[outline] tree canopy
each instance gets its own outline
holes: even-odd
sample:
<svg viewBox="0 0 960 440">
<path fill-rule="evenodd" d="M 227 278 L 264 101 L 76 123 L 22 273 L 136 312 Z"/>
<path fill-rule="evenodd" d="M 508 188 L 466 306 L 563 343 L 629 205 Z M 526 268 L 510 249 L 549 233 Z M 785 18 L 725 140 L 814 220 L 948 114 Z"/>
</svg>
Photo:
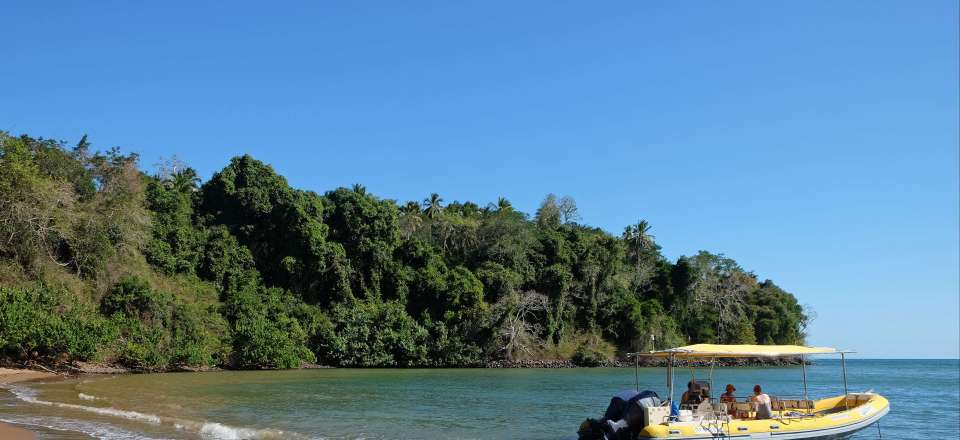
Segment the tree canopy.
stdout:
<svg viewBox="0 0 960 440">
<path fill-rule="evenodd" d="M 182 162 L 165 163 L 153 176 L 138 168 L 138 156 L 115 149 L 93 154 L 86 136 L 73 148 L 62 142 L 0 133 L 0 274 L 0 355 L 16 359 L 97 359 L 145 369 L 209 366 L 240 368 L 289 368 L 315 362 L 346 366 L 467 366 L 498 359 L 571 358 L 589 365 L 617 353 L 691 343 L 802 344 L 808 316 L 794 296 L 769 280 L 762 281 L 727 256 L 704 251 L 669 262 L 662 254 L 649 223 L 641 219 L 617 235 L 583 224 L 573 197 L 548 194 L 533 216 L 517 211 L 504 196 L 485 204 L 444 200 L 439 191 L 405 203 L 376 197 L 360 184 L 321 193 L 294 188 L 270 166 L 247 155 L 236 157 L 206 182 Z"/>
</svg>

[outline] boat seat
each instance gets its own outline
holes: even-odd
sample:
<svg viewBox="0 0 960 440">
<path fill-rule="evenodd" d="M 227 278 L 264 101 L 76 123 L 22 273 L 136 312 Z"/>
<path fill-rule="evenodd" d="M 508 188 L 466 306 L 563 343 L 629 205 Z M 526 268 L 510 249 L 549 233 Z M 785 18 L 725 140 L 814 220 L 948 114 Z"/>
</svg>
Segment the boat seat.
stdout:
<svg viewBox="0 0 960 440">
<path fill-rule="evenodd" d="M 781 399 L 777 399 L 772 402 L 772 409 L 776 411 L 790 410 L 795 409 L 814 409 L 814 404 L 812 400 Z"/>
<path fill-rule="evenodd" d="M 855 407 L 868 402 L 872 397 L 872 395 L 860 393 L 851 393 L 847 395 L 847 405 L 850 407 Z"/>
</svg>

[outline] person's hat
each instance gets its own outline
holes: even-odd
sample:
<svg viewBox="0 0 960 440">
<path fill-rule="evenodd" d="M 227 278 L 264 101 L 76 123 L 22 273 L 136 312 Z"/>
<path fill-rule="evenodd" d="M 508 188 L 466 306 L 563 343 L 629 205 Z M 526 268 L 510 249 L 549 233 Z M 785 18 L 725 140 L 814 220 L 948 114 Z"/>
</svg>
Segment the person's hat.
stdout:
<svg viewBox="0 0 960 440">
<path fill-rule="evenodd" d="M 735 391 L 736 391 L 736 388 L 732 385 L 734 384 L 727 384 L 726 387 L 726 391 L 730 392 Z"/>
</svg>

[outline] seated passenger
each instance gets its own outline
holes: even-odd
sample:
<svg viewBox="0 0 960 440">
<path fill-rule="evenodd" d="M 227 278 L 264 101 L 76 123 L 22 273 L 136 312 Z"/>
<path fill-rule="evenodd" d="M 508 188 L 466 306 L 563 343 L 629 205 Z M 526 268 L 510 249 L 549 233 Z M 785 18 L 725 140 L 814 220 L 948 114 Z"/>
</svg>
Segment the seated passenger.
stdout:
<svg viewBox="0 0 960 440">
<path fill-rule="evenodd" d="M 734 392 L 736 391 L 735 387 L 731 384 L 727 384 L 725 390 L 726 392 L 722 394 L 720 398 L 720 402 L 725 403 L 736 403 L 736 398 Z"/>
<path fill-rule="evenodd" d="M 701 403 L 703 399 L 701 394 L 699 390 L 696 390 L 697 383 L 694 381 L 689 381 L 688 384 L 688 389 L 683 394 L 681 400 L 681 405 L 697 405 Z"/>
<path fill-rule="evenodd" d="M 760 385 L 755 385 L 753 389 L 754 395 L 749 398 L 749 401 L 756 404 L 756 419 L 770 419 L 772 416 L 771 400 L 769 396 L 763 392 Z"/>
<path fill-rule="evenodd" d="M 737 417 L 737 412 L 733 404 L 736 403 L 736 398 L 734 394 L 736 390 L 732 384 L 727 384 L 725 388 L 725 392 L 720 397 L 719 401 L 724 404 L 726 404 L 727 413 L 732 416 Z"/>
</svg>

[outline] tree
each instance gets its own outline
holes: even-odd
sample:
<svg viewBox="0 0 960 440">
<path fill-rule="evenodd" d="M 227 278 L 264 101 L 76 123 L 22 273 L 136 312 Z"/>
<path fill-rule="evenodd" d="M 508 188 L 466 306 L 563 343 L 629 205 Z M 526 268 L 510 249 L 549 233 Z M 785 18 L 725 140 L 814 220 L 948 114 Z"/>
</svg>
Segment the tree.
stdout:
<svg viewBox="0 0 960 440">
<path fill-rule="evenodd" d="M 340 281 L 350 271 L 342 257 L 342 246 L 326 241 L 330 226 L 324 222 L 324 202 L 316 193 L 291 189 L 285 179 L 275 173 L 271 167 L 247 155 L 233 158 L 228 166 L 216 174 L 201 188 L 197 210 L 204 223 L 224 225 L 252 254 L 258 270 L 267 284 L 290 289 L 311 302 L 329 303 L 332 297 L 350 296 L 349 287 Z"/>
<path fill-rule="evenodd" d="M 430 218 L 433 219 L 439 216 L 443 211 L 442 203 L 443 199 L 436 193 L 432 193 L 429 198 L 424 199 L 423 204 L 425 214 Z"/>
<path fill-rule="evenodd" d="M 513 293 L 502 298 L 494 307 L 494 316 L 498 322 L 496 351 L 507 360 L 511 361 L 534 355 L 534 350 L 539 346 L 539 336 L 543 330 L 539 322 L 542 314 L 546 312 L 550 301 L 546 296 L 536 292 L 529 291 L 522 293 Z"/>
<path fill-rule="evenodd" d="M 650 234 L 651 226 L 646 220 L 641 219 L 636 224 L 625 227 L 622 237 L 629 245 L 629 252 L 628 256 L 633 260 L 638 267 L 642 264 L 644 258 L 650 256 L 651 252 L 657 252 L 659 249 L 654 240 L 654 236 Z"/>
<path fill-rule="evenodd" d="M 581 218 L 579 214 L 575 200 L 569 196 L 563 196 L 560 200 L 559 205 L 557 206 L 560 216 L 561 222 L 565 224 L 580 221 Z"/>
<path fill-rule="evenodd" d="M 445 203 L 436 192 L 421 203 L 380 199 L 360 184 L 321 193 L 294 188 L 268 165 L 249 156 L 237 156 L 203 185 L 195 171 L 174 157 L 161 163 L 154 176 L 138 170 L 138 156 L 115 149 L 94 153 L 86 137 L 71 149 L 63 142 L 0 134 L 0 355 L 18 361 L 99 360 L 151 371 L 192 366 L 243 368 L 288 368 L 314 362 L 348 366 L 477 366 L 490 359 L 561 357 L 586 365 L 598 365 L 617 351 L 651 350 L 691 342 L 802 344 L 812 312 L 770 280 L 762 282 L 727 256 L 705 252 L 671 261 L 664 259 L 647 222 L 642 219 L 616 236 L 582 223 L 574 199 L 547 194 L 533 218 L 516 210 L 504 196 L 483 208 L 470 201 Z"/>
<path fill-rule="evenodd" d="M 190 168 L 187 168 L 175 174 L 171 182 L 174 190 L 183 193 L 189 193 L 191 194 L 197 190 L 200 182 L 200 179 L 194 169 Z"/>
<path fill-rule="evenodd" d="M 715 320 L 716 330 L 715 337 L 717 342 L 740 342 L 731 339 L 730 330 L 745 318 L 747 296 L 757 285 L 755 276 L 742 270 L 734 260 L 727 258 L 722 255 L 716 255 L 701 251 L 694 259 L 700 277 L 696 280 L 694 302 L 699 305 L 701 314 L 712 316 Z"/>
<path fill-rule="evenodd" d="M 561 223 L 561 212 L 555 195 L 551 193 L 547 195 L 536 212 L 536 221 L 539 227 L 546 229 L 556 229 Z"/>
</svg>

